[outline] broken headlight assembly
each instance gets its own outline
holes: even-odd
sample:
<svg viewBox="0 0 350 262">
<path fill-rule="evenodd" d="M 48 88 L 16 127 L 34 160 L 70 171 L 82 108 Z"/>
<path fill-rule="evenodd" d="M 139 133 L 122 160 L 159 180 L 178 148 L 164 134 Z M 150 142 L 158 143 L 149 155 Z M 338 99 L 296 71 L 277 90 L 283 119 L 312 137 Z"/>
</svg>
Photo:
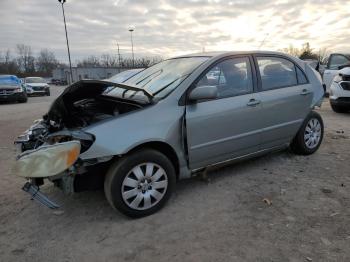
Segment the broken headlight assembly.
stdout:
<svg viewBox="0 0 350 262">
<path fill-rule="evenodd" d="M 66 142 L 71 141 L 79 141 L 81 146 L 81 153 L 82 153 L 88 150 L 95 140 L 95 137 L 91 134 L 84 132 L 80 130 L 71 131 L 69 130 L 63 130 L 47 135 L 45 139 L 45 143 L 53 145 L 54 144 Z"/>
<path fill-rule="evenodd" d="M 33 150 L 26 151 L 19 155 L 13 169 L 14 173 L 21 177 L 30 178 L 47 177 L 54 176 L 66 170 L 72 166 L 78 159 L 80 154 L 81 146 L 79 141 L 70 141 L 68 142 L 60 143 L 53 145 L 45 145 Z"/>
</svg>

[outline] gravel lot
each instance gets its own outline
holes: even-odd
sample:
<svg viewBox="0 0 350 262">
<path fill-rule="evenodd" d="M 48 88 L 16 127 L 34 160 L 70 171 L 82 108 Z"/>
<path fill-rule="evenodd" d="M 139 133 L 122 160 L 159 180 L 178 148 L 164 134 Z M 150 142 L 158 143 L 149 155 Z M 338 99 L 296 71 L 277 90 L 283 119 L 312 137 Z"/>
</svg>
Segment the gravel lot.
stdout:
<svg viewBox="0 0 350 262">
<path fill-rule="evenodd" d="M 210 172 L 209 177 L 211 181 L 207 183 L 195 178 L 179 182 L 175 193 L 165 208 L 156 214 L 145 218 L 134 220 L 125 217 L 110 208 L 102 192 L 85 192 L 65 197 L 60 190 L 49 185 L 41 188 L 47 195 L 62 205 L 61 212 L 53 211 L 29 200 L 29 196 L 20 190 L 25 181 L 12 175 L 10 170 L 15 158 L 13 139 L 29 126 L 33 120 L 42 117 L 55 97 L 62 91 L 63 87 L 52 87 L 52 97 L 30 97 L 27 104 L 0 104 L 0 261 L 269 261 L 350 261 L 350 178 L 349 174 L 350 148 L 350 114 L 337 114 L 331 111 L 327 100 L 320 111 L 325 123 L 325 137 L 320 149 L 316 154 L 306 157 L 296 156 L 288 152 L 280 152 Z M 263 201 L 264 197 L 273 203 L 269 205 Z"/>
</svg>

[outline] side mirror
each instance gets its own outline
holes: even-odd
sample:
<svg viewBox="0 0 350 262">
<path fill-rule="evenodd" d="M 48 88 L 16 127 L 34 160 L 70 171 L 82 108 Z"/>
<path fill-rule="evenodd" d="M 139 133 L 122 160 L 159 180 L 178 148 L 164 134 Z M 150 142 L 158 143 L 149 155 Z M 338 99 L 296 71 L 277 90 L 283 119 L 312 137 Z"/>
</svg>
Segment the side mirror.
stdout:
<svg viewBox="0 0 350 262">
<path fill-rule="evenodd" d="M 189 95 L 189 97 L 188 97 L 190 101 L 207 100 L 212 99 L 216 99 L 218 94 L 218 90 L 216 86 L 201 86 L 193 89 Z"/>
</svg>

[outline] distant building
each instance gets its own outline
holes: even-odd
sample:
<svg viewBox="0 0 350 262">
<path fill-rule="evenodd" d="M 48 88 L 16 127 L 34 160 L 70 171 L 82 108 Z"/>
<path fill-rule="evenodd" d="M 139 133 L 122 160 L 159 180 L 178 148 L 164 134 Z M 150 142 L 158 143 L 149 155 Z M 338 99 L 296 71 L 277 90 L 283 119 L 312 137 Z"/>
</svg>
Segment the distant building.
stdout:
<svg viewBox="0 0 350 262">
<path fill-rule="evenodd" d="M 97 79 L 99 80 L 108 78 L 123 71 L 131 69 L 131 68 L 108 67 L 72 67 L 73 81 L 74 82 L 84 79 Z M 52 79 L 58 80 L 65 81 L 69 84 L 71 83 L 70 76 L 70 72 L 69 68 L 57 68 L 59 69 L 54 69 L 52 73 Z"/>
</svg>

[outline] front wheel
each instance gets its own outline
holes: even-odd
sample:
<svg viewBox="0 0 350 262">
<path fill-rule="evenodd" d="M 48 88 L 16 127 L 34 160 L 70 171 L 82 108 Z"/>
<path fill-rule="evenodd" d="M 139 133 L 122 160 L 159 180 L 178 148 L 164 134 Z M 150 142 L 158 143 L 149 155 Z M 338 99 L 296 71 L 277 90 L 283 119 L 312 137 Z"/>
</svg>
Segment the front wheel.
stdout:
<svg viewBox="0 0 350 262">
<path fill-rule="evenodd" d="M 20 103 L 26 103 L 28 100 L 27 96 L 24 96 L 17 101 Z"/>
<path fill-rule="evenodd" d="M 293 140 L 291 144 L 291 148 L 294 153 L 302 155 L 307 155 L 312 154 L 317 151 L 323 139 L 324 130 L 324 126 L 323 121 L 321 117 L 317 112 L 311 111 L 310 113 L 304 121 L 297 134 Z"/>
<path fill-rule="evenodd" d="M 151 149 L 145 149 L 133 153 L 118 160 L 111 166 L 106 175 L 104 187 L 106 197 L 111 206 L 129 217 L 141 217 L 150 215 L 162 208 L 169 198 L 174 188 L 176 179 L 175 170 L 171 162 L 166 156 L 159 152 Z"/>
</svg>

